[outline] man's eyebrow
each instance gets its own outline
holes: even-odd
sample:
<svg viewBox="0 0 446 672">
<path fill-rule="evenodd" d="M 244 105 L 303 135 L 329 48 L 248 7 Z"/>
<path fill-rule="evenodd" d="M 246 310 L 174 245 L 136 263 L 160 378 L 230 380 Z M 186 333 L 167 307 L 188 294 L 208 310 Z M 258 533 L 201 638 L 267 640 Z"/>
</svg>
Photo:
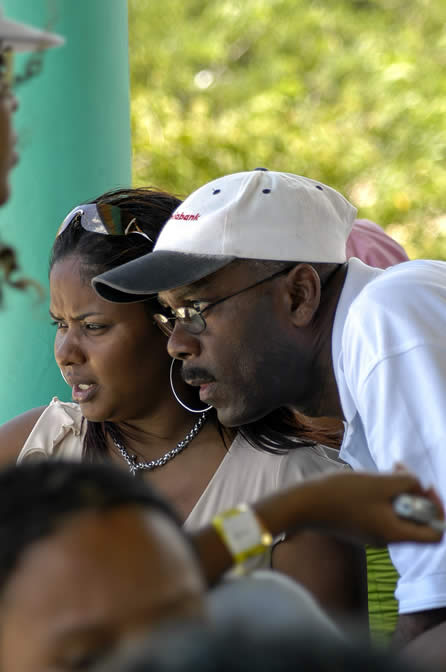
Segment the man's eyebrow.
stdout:
<svg viewBox="0 0 446 672">
<path fill-rule="evenodd" d="M 175 303 L 191 301 L 196 301 L 199 292 L 208 290 L 211 284 L 208 277 L 206 277 L 192 284 L 191 284 L 171 290 L 166 290 L 161 293 L 172 295 L 174 292 L 174 299 Z M 167 306 L 165 299 L 158 294 L 158 299 L 161 304 Z"/>
<path fill-rule="evenodd" d="M 102 316 L 103 314 L 99 312 L 89 312 L 81 314 L 72 317 L 71 319 L 74 321 L 81 321 L 86 318 L 89 317 L 94 316 L 98 316 L 98 315 Z M 56 320 L 60 319 L 59 317 L 54 314 L 49 309 L 49 313 L 51 318 Z"/>
</svg>

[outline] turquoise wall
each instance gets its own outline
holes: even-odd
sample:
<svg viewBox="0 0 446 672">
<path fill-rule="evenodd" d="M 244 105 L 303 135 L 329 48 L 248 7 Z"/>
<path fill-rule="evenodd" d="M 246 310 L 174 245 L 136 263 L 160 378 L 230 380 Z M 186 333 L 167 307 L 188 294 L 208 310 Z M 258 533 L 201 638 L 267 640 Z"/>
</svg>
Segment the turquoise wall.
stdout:
<svg viewBox="0 0 446 672">
<path fill-rule="evenodd" d="M 17 89 L 20 107 L 15 116 L 15 126 L 19 134 L 20 161 L 12 176 L 12 196 L 8 204 L 0 210 L 0 234 L 3 240 L 14 244 L 19 252 L 20 263 L 27 275 L 40 281 L 47 294 L 40 304 L 33 295 L 7 289 L 0 317 L 0 423 L 31 407 L 47 403 L 55 394 L 68 401 L 71 392 L 62 380 L 52 356 L 53 329 L 48 315 L 47 272 L 49 252 L 60 221 L 72 207 L 111 188 L 130 185 L 131 179 L 131 145 L 130 140 L 127 1 L 121 0 L 1 0 L 5 16 L 45 27 L 49 19 L 53 19 L 52 29 L 66 37 L 67 43 L 64 47 L 46 52 L 41 73 Z M 26 58 L 21 55 L 18 70 L 22 68 Z"/>
</svg>

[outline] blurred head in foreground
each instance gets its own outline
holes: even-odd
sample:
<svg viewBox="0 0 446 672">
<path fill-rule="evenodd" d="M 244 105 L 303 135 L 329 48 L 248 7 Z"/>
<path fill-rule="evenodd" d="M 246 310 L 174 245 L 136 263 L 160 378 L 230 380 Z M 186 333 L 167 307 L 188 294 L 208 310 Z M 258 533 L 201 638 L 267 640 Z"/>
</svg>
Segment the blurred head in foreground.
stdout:
<svg viewBox="0 0 446 672">
<path fill-rule="evenodd" d="M 298 631 L 290 628 L 271 632 L 246 624 L 242 626 L 235 627 L 227 626 L 216 630 L 187 626 L 165 632 L 119 657 L 103 668 L 103 672 L 159 672 L 350 672 L 415 672 L 415 668 L 406 662 L 401 662 L 389 654 L 372 650 L 367 645 L 350 643 L 304 628 Z"/>
<path fill-rule="evenodd" d="M 14 467 L 0 473 L 0 582 L 1 598 L 0 643 L 0 666 L 3 672 L 40 672 L 44 670 L 84 670 L 129 641 L 166 622 L 204 618 L 204 583 L 193 551 L 170 508 L 141 481 L 117 470 L 101 465 L 48 462 Z"/>
</svg>

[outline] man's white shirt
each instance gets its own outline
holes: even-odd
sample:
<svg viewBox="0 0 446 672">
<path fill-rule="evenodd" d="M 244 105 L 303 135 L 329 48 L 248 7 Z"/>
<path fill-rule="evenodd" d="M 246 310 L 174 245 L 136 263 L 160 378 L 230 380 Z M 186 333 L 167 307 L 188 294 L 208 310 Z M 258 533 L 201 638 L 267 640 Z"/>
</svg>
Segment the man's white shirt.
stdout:
<svg viewBox="0 0 446 672">
<path fill-rule="evenodd" d="M 346 425 L 340 457 L 356 469 L 391 471 L 396 462 L 401 462 L 420 478 L 424 486 L 434 485 L 446 503 L 446 262 L 413 260 L 382 271 L 367 266 L 357 259 L 351 259 L 335 317 L 332 345 L 333 363 Z M 399 602 L 399 613 L 409 613 L 446 606 L 446 540 L 439 545 L 394 544 L 389 547 L 392 560 L 400 576 L 395 595 Z"/>
</svg>

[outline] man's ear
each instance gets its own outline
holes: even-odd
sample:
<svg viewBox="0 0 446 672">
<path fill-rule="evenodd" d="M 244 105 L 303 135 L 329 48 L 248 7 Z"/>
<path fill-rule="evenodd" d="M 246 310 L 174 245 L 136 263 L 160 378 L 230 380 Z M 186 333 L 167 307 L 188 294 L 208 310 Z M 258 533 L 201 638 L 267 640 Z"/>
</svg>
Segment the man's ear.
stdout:
<svg viewBox="0 0 446 672">
<path fill-rule="evenodd" d="M 288 293 L 291 318 L 295 326 L 300 327 L 305 327 L 310 323 L 319 307 L 321 295 L 321 284 L 319 276 L 315 269 L 310 264 L 302 263 L 294 267 L 289 273 L 286 278 L 286 286 Z"/>
</svg>

